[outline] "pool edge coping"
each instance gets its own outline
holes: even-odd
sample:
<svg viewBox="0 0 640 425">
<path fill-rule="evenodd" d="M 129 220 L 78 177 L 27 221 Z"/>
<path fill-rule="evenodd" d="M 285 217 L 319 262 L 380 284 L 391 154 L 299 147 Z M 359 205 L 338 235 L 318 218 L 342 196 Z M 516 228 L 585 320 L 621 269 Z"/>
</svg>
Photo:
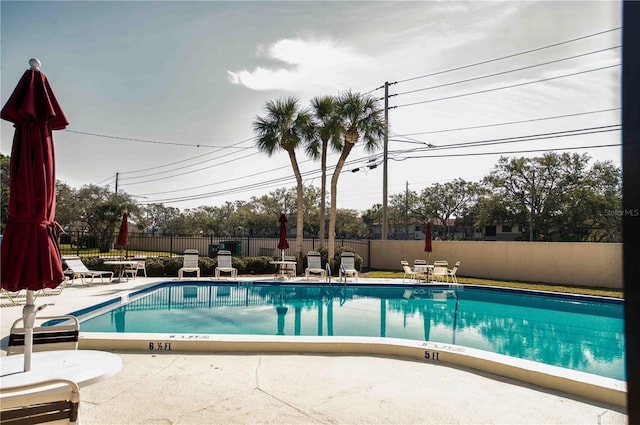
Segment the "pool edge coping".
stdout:
<svg viewBox="0 0 640 425">
<path fill-rule="evenodd" d="M 365 355 L 373 355 L 404 358 L 439 364 L 460 366 L 492 374 L 549 389 L 620 407 L 627 408 L 627 395 L 626 382 L 610 378 L 476 349 L 451 344 L 378 337 L 320 337 L 248 335 L 196 334 L 128 334 L 80 332 L 79 349 L 151 353 L 155 355 L 183 353 L 275 353 Z"/>
</svg>

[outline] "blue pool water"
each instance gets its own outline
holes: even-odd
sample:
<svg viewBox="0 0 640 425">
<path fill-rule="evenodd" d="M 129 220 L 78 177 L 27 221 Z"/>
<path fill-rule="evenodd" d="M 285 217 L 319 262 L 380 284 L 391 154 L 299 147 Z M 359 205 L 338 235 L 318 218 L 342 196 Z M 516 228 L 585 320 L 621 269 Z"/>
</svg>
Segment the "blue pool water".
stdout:
<svg viewBox="0 0 640 425">
<path fill-rule="evenodd" d="M 111 310 L 85 320 L 96 309 L 87 309 L 74 313 L 81 318 L 81 332 L 292 335 L 315 336 L 373 336 L 448 343 L 484 350 L 618 379 L 625 380 L 625 344 L 622 300 L 615 300 L 479 287 L 434 287 L 362 285 L 351 286 L 281 285 L 256 283 L 249 285 L 191 282 L 186 284 L 165 283 L 131 294 L 129 303 L 114 303 Z"/>
</svg>

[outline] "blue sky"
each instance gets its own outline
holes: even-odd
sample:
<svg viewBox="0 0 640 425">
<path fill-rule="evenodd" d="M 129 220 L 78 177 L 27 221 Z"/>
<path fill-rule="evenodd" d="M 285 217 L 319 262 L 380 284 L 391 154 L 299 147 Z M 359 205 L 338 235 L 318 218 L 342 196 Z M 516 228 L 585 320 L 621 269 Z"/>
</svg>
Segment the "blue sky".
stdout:
<svg viewBox="0 0 640 425">
<path fill-rule="evenodd" d="M 54 133 L 58 178 L 75 188 L 87 184 L 114 185 L 117 172 L 120 190 L 139 197 L 140 203 L 159 202 L 183 209 L 247 199 L 295 184 L 287 155 L 283 153 L 268 158 L 254 149 L 252 122 L 268 100 L 295 95 L 305 107 L 315 95 L 334 95 L 349 90 L 384 96 L 379 86 L 390 81 L 390 96 L 389 195 L 416 189 L 458 178 L 476 182 L 489 172 L 500 156 L 478 154 L 565 148 L 620 165 L 621 147 L 589 148 L 589 146 L 620 144 L 619 122 L 621 33 L 621 3 L 612 1 L 570 2 L 434 2 L 215 2 L 21 2 L 1 1 L 1 100 L 4 105 L 32 56 L 38 58 L 70 122 L 68 129 Z M 381 162 L 381 151 L 373 157 L 355 148 L 339 181 L 338 207 L 364 210 L 382 201 L 382 166 L 365 171 L 364 164 Z M 457 147 L 451 145 L 594 128 L 599 133 L 567 137 L 541 137 L 523 142 Z M 306 184 L 320 185 L 318 164 L 298 153 Z M 2 120 L 0 152 L 10 154 L 13 127 Z M 537 156 L 543 152 L 506 154 L 510 156 Z M 334 165 L 338 155 L 331 155 L 328 162 Z"/>
</svg>

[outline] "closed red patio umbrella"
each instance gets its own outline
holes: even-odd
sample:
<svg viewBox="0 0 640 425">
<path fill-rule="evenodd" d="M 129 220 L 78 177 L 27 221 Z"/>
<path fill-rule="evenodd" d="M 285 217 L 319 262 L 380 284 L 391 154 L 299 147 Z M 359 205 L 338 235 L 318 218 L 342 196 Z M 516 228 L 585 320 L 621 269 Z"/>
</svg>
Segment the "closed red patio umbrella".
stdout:
<svg viewBox="0 0 640 425">
<path fill-rule="evenodd" d="M 278 249 L 282 250 L 282 259 L 284 259 L 284 250 L 290 248 L 286 236 L 286 224 L 287 220 L 286 215 L 282 212 L 279 219 L 280 224 L 279 233 L 279 238 Z"/>
<path fill-rule="evenodd" d="M 431 222 L 427 222 L 426 226 L 425 237 L 425 246 L 424 251 L 428 253 L 428 259 L 432 250 L 432 227 Z"/>
<path fill-rule="evenodd" d="M 59 226 L 54 220 L 56 199 L 55 158 L 52 131 L 64 129 L 69 123 L 56 99 L 46 77 L 39 69 L 41 63 L 36 59 L 30 59 L 31 68 L 24 73 L 17 86 L 0 112 L 0 117 L 14 124 L 15 129 L 10 161 L 8 216 L 0 252 L 1 270 L 1 288 L 11 291 L 27 289 L 27 301 L 23 309 L 25 332 L 25 371 L 30 370 L 33 325 L 36 312 L 34 303 L 36 290 L 57 287 L 64 279 L 57 237 Z"/>
<path fill-rule="evenodd" d="M 123 213 L 122 221 L 120 226 L 116 244 L 117 245 L 124 249 L 128 246 L 128 212 Z"/>
</svg>

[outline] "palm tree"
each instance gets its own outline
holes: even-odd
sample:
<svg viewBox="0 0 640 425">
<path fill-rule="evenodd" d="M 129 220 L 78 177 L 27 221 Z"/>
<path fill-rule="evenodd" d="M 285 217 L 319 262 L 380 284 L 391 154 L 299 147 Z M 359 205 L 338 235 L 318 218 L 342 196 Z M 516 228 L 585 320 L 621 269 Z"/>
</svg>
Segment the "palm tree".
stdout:
<svg viewBox="0 0 640 425">
<path fill-rule="evenodd" d="M 339 117 L 336 113 L 337 107 L 337 102 L 335 98 L 331 96 L 323 96 L 321 97 L 314 97 L 311 101 L 311 112 L 313 117 L 316 137 L 312 138 L 307 145 L 306 151 L 309 156 L 315 159 L 320 155 L 321 159 L 321 193 L 319 217 L 320 217 L 318 237 L 320 241 L 320 247 L 324 246 L 326 231 L 325 227 L 326 207 L 326 175 L 327 153 L 330 140 L 335 151 L 341 151 L 340 130 L 340 121 Z"/>
<path fill-rule="evenodd" d="M 352 149 L 358 141 L 362 140 L 366 152 L 374 152 L 379 148 L 384 135 L 385 125 L 382 109 L 378 105 L 376 99 L 369 95 L 348 91 L 340 96 L 338 100 L 338 114 L 341 120 L 341 133 L 343 137 L 342 150 L 331 179 L 331 199 L 328 238 L 328 253 L 329 261 L 333 261 L 335 237 L 335 226 L 337 210 L 337 183 L 344 164 Z"/>
<path fill-rule="evenodd" d="M 312 137 L 312 126 L 310 114 L 304 109 L 300 109 L 298 101 L 295 97 L 287 97 L 272 101 L 267 101 L 265 106 L 266 116 L 262 117 L 257 116 L 253 124 L 253 128 L 258 138 L 256 142 L 258 149 L 270 156 L 279 150 L 287 151 L 293 169 L 297 184 L 296 188 L 297 198 L 296 243 L 296 249 L 299 260 L 302 256 L 303 230 L 303 183 L 295 152 L 302 142 Z"/>
</svg>

